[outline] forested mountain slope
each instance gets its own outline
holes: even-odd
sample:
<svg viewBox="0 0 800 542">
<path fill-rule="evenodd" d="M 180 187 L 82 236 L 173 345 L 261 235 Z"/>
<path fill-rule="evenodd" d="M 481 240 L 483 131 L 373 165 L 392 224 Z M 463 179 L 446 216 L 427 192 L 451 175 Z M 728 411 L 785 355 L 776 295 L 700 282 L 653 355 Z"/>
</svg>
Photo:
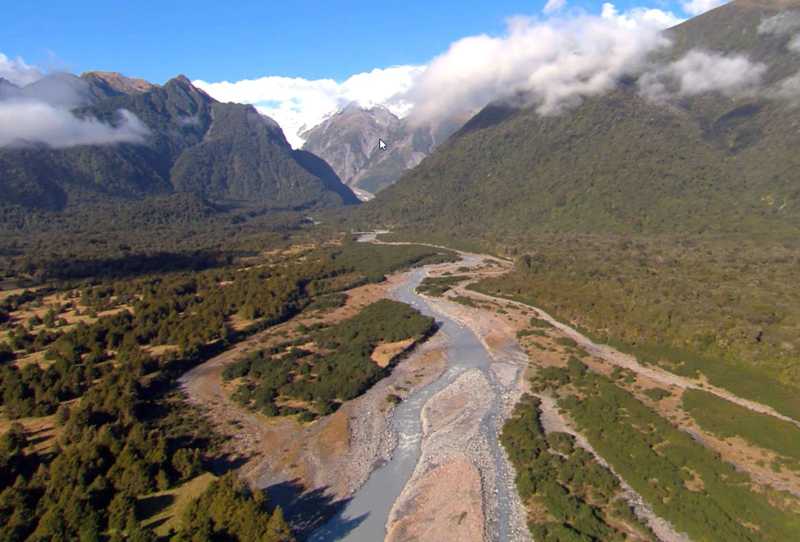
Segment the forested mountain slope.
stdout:
<svg viewBox="0 0 800 542">
<path fill-rule="evenodd" d="M 555 116 L 541 116 L 534 107 L 519 107 L 502 102 L 488 105 L 443 146 L 364 209 L 373 223 L 402 228 L 421 228 L 460 238 L 516 237 L 534 232 L 681 233 L 722 232 L 794 233 L 800 225 L 800 158 L 794 150 L 800 142 L 795 101 L 785 93 L 791 90 L 792 76 L 800 71 L 800 54 L 790 49 L 791 32 L 765 32 L 762 22 L 784 11 L 789 2 L 747 2 L 730 4 L 668 31 L 674 46 L 668 50 L 668 61 L 694 50 L 725 55 L 746 54 L 751 62 L 766 64 L 761 88 L 733 96 L 710 92 L 660 102 L 644 94 L 642 78 L 621 80 L 613 92 L 583 100 L 582 104 Z"/>
<path fill-rule="evenodd" d="M 148 86 L 143 82 L 109 74 L 95 74 L 79 77 L 60 75 L 58 88 L 46 97 L 30 88 L 55 85 L 52 76 L 21 89 L 4 84 L 2 98 L 13 100 L 11 107 L 20 100 L 36 99 L 39 107 L 56 107 L 52 95 L 78 97 L 67 104 L 57 103 L 58 107 L 69 105 L 72 113 L 59 109 L 57 114 L 73 114 L 96 129 L 101 122 L 106 131 L 126 129 L 134 135 L 121 141 L 98 144 L 65 143 L 56 146 L 27 141 L 12 142 L 0 149 L 0 203 L 59 210 L 68 205 L 181 192 L 188 192 L 215 200 L 231 200 L 278 208 L 299 208 L 356 203 L 356 199 L 330 170 L 293 151 L 275 122 L 260 115 L 250 106 L 219 103 L 195 87 L 182 75 L 161 86 Z M 63 90 L 65 84 L 71 85 L 69 94 Z"/>
</svg>

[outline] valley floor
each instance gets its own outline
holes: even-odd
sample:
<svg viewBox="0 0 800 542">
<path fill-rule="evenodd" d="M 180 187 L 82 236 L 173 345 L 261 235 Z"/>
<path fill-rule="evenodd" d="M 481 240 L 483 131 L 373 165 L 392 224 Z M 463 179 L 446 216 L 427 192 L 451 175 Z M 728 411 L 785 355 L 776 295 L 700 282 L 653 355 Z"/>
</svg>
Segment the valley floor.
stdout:
<svg viewBox="0 0 800 542">
<path fill-rule="evenodd" d="M 360 308 L 383 297 L 392 297 L 420 271 L 393 275 L 387 282 L 350 289 L 345 306 L 312 318 L 303 316 L 261 333 L 187 373 L 180 381 L 190 401 L 205 408 L 211 421 L 229 437 L 229 451 L 242 459 L 241 474 L 254 485 L 272 490 L 273 496 L 284 492 L 288 516 L 308 534 L 358 499 L 369 478 L 385 465 L 391 465 L 405 445 L 417 449 L 412 472 L 392 506 L 385 524 L 386 539 L 395 542 L 417 540 L 530 540 L 525 521 L 543 524 L 561 519 L 544 510 L 536 497 L 521 500 L 513 485 L 514 470 L 505 453 L 493 451 L 503 425 L 524 393 L 534 393 L 539 400 L 540 422 L 545 435 L 567 434 L 616 478 L 620 488 L 614 499 L 624 502 L 634 515 L 630 518 L 608 520 L 616 530 L 636 539 L 668 542 L 690 540 L 668 517 L 659 517 L 652 504 L 632 487 L 612 459 L 603 456 L 559 402 L 559 390 L 531 389 L 528 379 L 549 368 L 565 368 L 569 359 L 577 356 L 590 372 L 616 379 L 614 383 L 671 425 L 747 477 L 747 487 L 783 512 L 796 513 L 800 508 L 800 472 L 775 466 L 780 454 L 740 439 L 722 437 L 702 428 L 680 403 L 685 391 L 698 389 L 750 411 L 799 426 L 798 422 L 765 406 L 704 382 L 672 374 L 605 345 L 601 345 L 535 307 L 473 291 L 467 285 L 509 271 L 508 261 L 462 253 L 462 262 L 429 266 L 423 269 L 427 277 L 464 277 L 441 297 L 417 296 L 436 316 L 474 334 L 490 358 L 488 368 L 462 366 L 447 325 L 362 396 L 347 403 L 334 414 L 302 426 L 292 418 L 268 418 L 246 410 L 231 399 L 222 378 L 222 370 L 244 354 L 287 336 L 300 324 L 332 323 L 355 314 Z M 417 435 L 398 434 L 395 414 L 399 408 L 387 400 L 392 394 L 408 402 L 420 398 L 421 425 Z M 323 529 L 313 540 L 353 540 L 364 517 L 355 517 L 348 529 L 327 539 Z M 609 510 L 595 503 L 607 518 Z M 543 327 L 530 330 L 535 320 Z"/>
</svg>

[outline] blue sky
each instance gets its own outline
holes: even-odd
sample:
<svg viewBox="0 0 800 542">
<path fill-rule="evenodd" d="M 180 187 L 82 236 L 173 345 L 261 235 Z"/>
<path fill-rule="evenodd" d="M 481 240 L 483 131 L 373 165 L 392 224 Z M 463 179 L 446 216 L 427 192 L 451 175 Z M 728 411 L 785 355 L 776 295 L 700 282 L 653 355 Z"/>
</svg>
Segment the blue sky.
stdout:
<svg viewBox="0 0 800 542">
<path fill-rule="evenodd" d="M 77 73 L 92 70 L 114 71 L 160 84 L 178 74 L 186 74 L 195 84 L 220 101 L 253 104 L 262 113 L 278 121 L 293 146 L 303 145 L 303 133 L 352 101 L 364 107 L 384 106 L 396 114 L 433 123 L 450 119 L 463 120 L 489 102 L 507 93 L 521 91 L 536 97 L 542 111 L 552 113 L 584 97 L 607 91 L 621 75 L 640 66 L 651 51 L 669 45 L 661 30 L 722 4 L 727 0 L 617 0 L 612 3 L 583 0 L 459 0 L 389 2 L 379 0 L 275 1 L 141 0 L 41 0 L 5 6 L 0 33 L 0 76 L 21 86 L 55 70 Z"/>
<path fill-rule="evenodd" d="M 271 75 L 342 80 L 352 74 L 390 65 L 425 63 L 461 37 L 483 33 L 501 34 L 510 15 L 540 15 L 544 1 L 495 0 L 491 1 L 455 0 L 397 2 L 374 0 L 257 1 L 159 0 L 120 1 L 96 0 L 38 0 L 34 2 L 10 2 L 3 8 L 4 20 L 0 33 L 0 52 L 11 58 L 19 57 L 45 70 L 57 69 L 78 72 L 94 69 L 117 71 L 161 83 L 179 72 L 205 81 L 235 80 Z M 655 0 L 634 2 L 620 0 L 614 3 L 620 11 L 643 5 L 684 15 L 680 3 Z M 599 12 L 601 2 L 570 1 L 566 9 L 582 7 L 591 12 Z"/>
</svg>

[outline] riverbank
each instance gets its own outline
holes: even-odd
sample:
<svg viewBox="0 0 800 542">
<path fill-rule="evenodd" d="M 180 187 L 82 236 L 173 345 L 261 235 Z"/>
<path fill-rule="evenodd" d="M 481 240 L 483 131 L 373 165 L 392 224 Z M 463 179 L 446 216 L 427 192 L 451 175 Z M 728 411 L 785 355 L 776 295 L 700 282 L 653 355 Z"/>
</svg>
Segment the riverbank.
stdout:
<svg viewBox="0 0 800 542">
<path fill-rule="evenodd" d="M 646 365 L 605 345 L 599 345 L 535 307 L 475 292 L 465 287 L 476 280 L 506 272 L 511 263 L 489 257 L 461 253 L 462 262 L 434 265 L 393 276 L 370 295 L 395 298 L 437 318 L 442 328 L 432 339 L 397 365 L 392 373 L 364 395 L 344 405 L 337 413 L 300 429 L 289 420 L 257 419 L 253 428 L 247 415 L 235 417 L 241 440 L 258 439 L 258 445 L 281 450 L 281 460 L 250 459 L 241 472 L 258 486 L 272 489 L 295 485 L 323 497 L 324 510 L 307 529 L 316 529 L 331 514 L 335 517 L 313 533 L 312 542 L 386 539 L 395 542 L 418 540 L 458 541 L 531 540 L 526 524 L 526 511 L 516 492 L 513 472 L 497 435 L 522 394 L 529 390 L 528 376 L 543 367 L 563 366 L 570 355 L 584 350 L 584 360 L 592 370 L 605 374 L 620 368 L 636 375 L 632 385 L 624 384 L 644 402 L 660 409 L 643 391 L 660 385 L 679 397 L 682 390 L 702 388 L 759 412 L 782 418 L 762 405 L 746 402 L 724 391 Z M 648 506 L 621 478 L 626 501 L 660 541 L 686 540 Z M 542 397 L 545 432 L 568 432 L 602 464 L 606 464 L 548 398 Z M 463 275 L 470 277 L 440 298 L 416 294 L 415 287 L 425 276 L 448 277 Z M 531 334 L 532 319 L 547 322 L 546 330 Z M 666 418 L 685 430 L 690 428 L 678 418 L 676 413 Z M 397 407 L 386 400 L 391 393 L 403 400 Z M 673 404 L 674 400 L 662 400 L 662 405 Z"/>
</svg>

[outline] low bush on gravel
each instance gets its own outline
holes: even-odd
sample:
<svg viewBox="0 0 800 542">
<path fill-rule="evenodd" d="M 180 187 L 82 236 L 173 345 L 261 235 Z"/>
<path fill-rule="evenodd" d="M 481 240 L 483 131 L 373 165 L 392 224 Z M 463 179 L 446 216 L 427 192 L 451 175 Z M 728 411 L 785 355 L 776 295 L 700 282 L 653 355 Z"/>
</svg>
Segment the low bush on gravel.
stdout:
<svg viewBox="0 0 800 542">
<path fill-rule="evenodd" d="M 470 277 L 463 275 L 450 275 L 452 276 L 432 277 L 426 277 L 417 288 L 418 293 L 435 297 L 441 297 L 453 287 L 462 282 L 469 279 Z"/>
<path fill-rule="evenodd" d="M 559 406 L 565 409 L 595 449 L 650 505 L 656 514 L 668 520 L 678 531 L 685 532 L 694 540 L 725 540 L 731 542 L 759 540 L 778 541 L 796 539 L 800 522 L 793 511 L 779 507 L 751 488 L 750 479 L 667 421 L 608 378 L 588 371 L 582 373 L 559 368 L 537 374 L 538 387 L 561 388 Z"/>
<path fill-rule="evenodd" d="M 620 489 L 617 479 L 609 470 L 599 464 L 590 453 L 575 445 L 574 438 L 570 434 L 556 432 L 545 435 L 540 422 L 540 400 L 532 396 L 525 396 L 518 404 L 511 419 L 504 425 L 501 440 L 517 473 L 516 483 L 520 496 L 529 509 L 529 528 L 536 541 L 591 540 L 618 541 L 627 539 L 626 532 L 618 528 L 620 520 L 628 525 L 628 530 L 641 533 L 641 539 L 650 539 L 647 529 L 638 522 L 625 504 L 618 502 Z M 543 508 L 547 514 L 540 513 Z"/>
<path fill-rule="evenodd" d="M 239 402 L 271 416 L 301 414 L 326 415 L 336 410 L 343 402 L 361 395 L 377 382 L 389 374 L 390 367 L 380 367 L 370 358 L 378 344 L 396 342 L 408 339 L 422 340 L 435 331 L 435 321 L 405 304 L 389 300 L 381 300 L 368 306 L 353 318 L 276 347 L 258 352 L 226 368 L 223 375 L 227 380 L 246 378 L 233 395 Z"/>
</svg>

